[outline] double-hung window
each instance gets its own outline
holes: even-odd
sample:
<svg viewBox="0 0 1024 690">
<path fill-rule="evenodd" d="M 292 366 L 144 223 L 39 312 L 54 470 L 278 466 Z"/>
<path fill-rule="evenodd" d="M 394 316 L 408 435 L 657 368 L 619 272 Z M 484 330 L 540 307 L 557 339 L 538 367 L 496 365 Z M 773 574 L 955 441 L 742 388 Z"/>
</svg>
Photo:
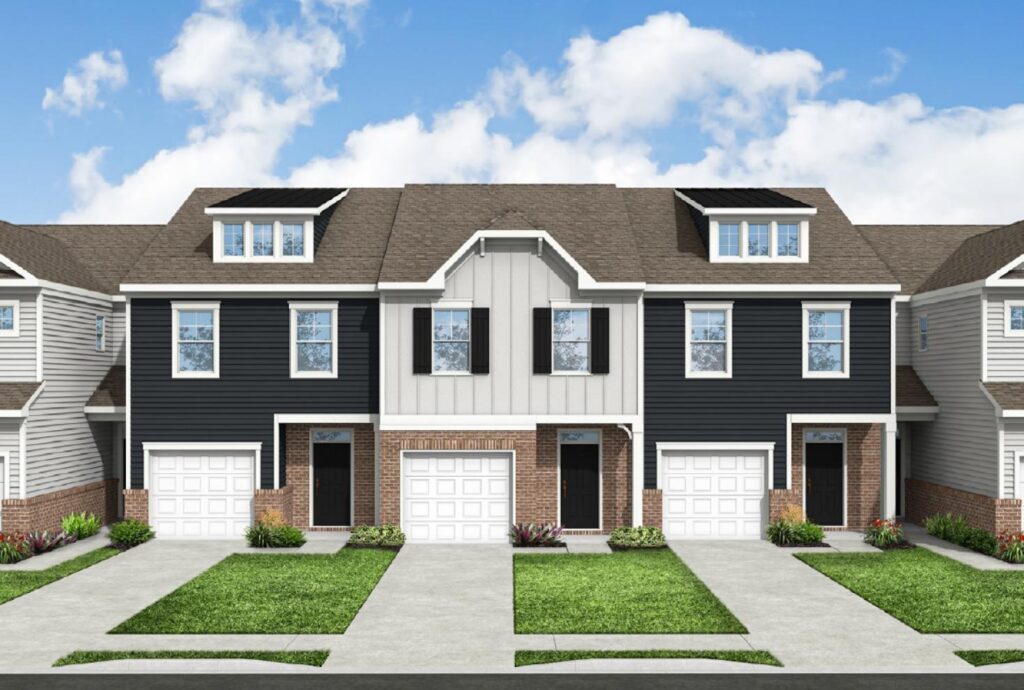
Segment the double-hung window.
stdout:
<svg viewBox="0 0 1024 690">
<path fill-rule="evenodd" d="M 686 351 L 685 356 L 686 376 L 690 378 L 727 378 L 731 376 L 732 368 L 732 303 L 693 303 L 686 306 Z"/>
<path fill-rule="evenodd" d="M 172 377 L 177 378 L 216 378 L 219 374 L 219 303 L 184 303 L 172 303 L 173 326 Z"/>
<path fill-rule="evenodd" d="M 799 224 L 793 223 L 780 223 L 777 224 L 777 256 L 782 257 L 800 257 L 800 228 Z"/>
<path fill-rule="evenodd" d="M 291 224 L 287 223 L 282 225 L 282 238 L 283 256 L 292 257 L 304 256 L 304 229 L 302 224 Z"/>
<path fill-rule="evenodd" d="M 337 358 L 337 318 L 338 306 L 337 302 L 314 303 L 294 303 L 290 304 L 291 314 L 291 377 L 296 378 L 336 378 L 338 369 Z"/>
<path fill-rule="evenodd" d="M 466 308 L 439 308 L 433 310 L 433 318 L 432 369 L 434 373 L 470 373 L 470 310 Z"/>
<path fill-rule="evenodd" d="M 99 353 L 106 350 L 105 335 L 106 317 L 102 315 L 97 315 L 95 318 L 95 348 Z"/>
<path fill-rule="evenodd" d="M 850 307 L 849 303 L 803 303 L 803 377 L 808 378 L 848 378 L 850 369 L 849 356 L 849 321 Z"/>
<path fill-rule="evenodd" d="M 17 337 L 19 328 L 18 321 L 18 311 L 19 309 L 17 301 L 8 301 L 6 302 L 0 302 L 0 337 Z"/>
<path fill-rule="evenodd" d="M 740 225 L 737 223 L 720 223 L 718 227 L 719 255 L 737 257 L 740 255 Z"/>
<path fill-rule="evenodd" d="M 585 373 L 590 371 L 590 310 L 586 308 L 554 308 L 552 312 L 552 345 L 553 349 L 552 368 L 553 373 Z"/>
<path fill-rule="evenodd" d="M 927 315 L 921 315 L 918 320 L 918 350 L 921 352 L 927 352 L 929 345 L 929 321 Z"/>
<path fill-rule="evenodd" d="M 245 253 L 245 238 L 244 225 L 240 223 L 225 223 L 223 226 L 223 252 L 224 256 L 233 257 L 243 257 Z"/>
<path fill-rule="evenodd" d="M 748 256 L 753 257 L 768 257 L 770 252 L 770 225 L 766 223 L 748 223 Z"/>
<path fill-rule="evenodd" d="M 252 227 L 252 253 L 254 257 L 274 257 L 274 227 L 272 223 L 254 223 Z"/>
<path fill-rule="evenodd" d="M 1017 302 L 1007 301 L 1005 304 L 1005 327 L 1004 332 L 1006 337 L 1024 337 L 1024 302 Z"/>
</svg>

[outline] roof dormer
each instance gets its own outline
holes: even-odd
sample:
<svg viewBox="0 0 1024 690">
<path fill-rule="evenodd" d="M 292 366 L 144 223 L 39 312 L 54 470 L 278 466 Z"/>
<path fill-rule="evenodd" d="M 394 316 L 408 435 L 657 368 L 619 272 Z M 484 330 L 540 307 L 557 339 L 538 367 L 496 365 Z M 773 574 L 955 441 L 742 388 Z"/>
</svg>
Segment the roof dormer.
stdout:
<svg viewBox="0 0 1024 690">
<path fill-rule="evenodd" d="M 263 188 L 253 189 L 207 207 L 203 212 L 213 218 L 213 262 L 262 262 L 307 263 L 313 261 L 319 221 L 325 217 L 325 213 L 347 194 L 348 189 L 332 188 Z"/>
<path fill-rule="evenodd" d="M 770 189 L 756 188 L 687 188 L 676 190 L 676 195 L 703 216 L 706 226 L 706 238 L 709 260 L 714 263 L 760 262 L 783 263 L 806 263 L 809 259 L 809 218 L 817 213 L 816 208 Z"/>
</svg>

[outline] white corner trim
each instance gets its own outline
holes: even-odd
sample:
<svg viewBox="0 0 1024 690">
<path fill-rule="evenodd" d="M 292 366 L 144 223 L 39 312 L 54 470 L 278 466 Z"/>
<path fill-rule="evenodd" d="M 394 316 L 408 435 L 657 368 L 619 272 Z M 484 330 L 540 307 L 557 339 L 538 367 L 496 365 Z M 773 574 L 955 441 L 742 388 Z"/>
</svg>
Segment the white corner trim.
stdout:
<svg viewBox="0 0 1024 690">
<path fill-rule="evenodd" d="M 213 302 L 171 302 L 172 350 L 172 379 L 214 379 L 219 378 L 220 332 L 220 301 Z M 179 371 L 179 316 L 182 311 L 212 311 L 213 319 L 213 342 L 214 354 L 212 371 Z"/>
<path fill-rule="evenodd" d="M 338 301 L 312 302 L 298 302 L 290 301 L 289 306 L 290 314 L 289 318 L 290 326 L 290 377 L 294 379 L 338 379 L 338 354 L 339 324 L 338 313 L 339 305 Z M 325 311 L 329 313 L 331 318 L 331 371 L 299 371 L 298 365 L 297 319 L 298 313 L 306 311 Z"/>
<path fill-rule="evenodd" d="M 685 304 L 685 348 L 684 355 L 685 367 L 684 372 L 685 378 L 704 378 L 727 379 L 732 377 L 733 367 L 732 344 L 733 346 L 732 319 L 733 302 L 710 302 L 688 301 Z M 722 311 L 725 315 L 726 340 L 725 345 L 725 371 L 692 371 L 692 317 L 694 312 L 706 312 L 708 311 Z"/>
<path fill-rule="evenodd" d="M 27 430 L 28 418 L 23 418 L 19 426 L 19 439 L 18 443 L 19 463 L 19 499 L 24 500 L 27 496 Z"/>
<path fill-rule="evenodd" d="M 850 302 L 814 302 L 804 301 L 802 305 L 802 377 L 813 379 L 850 379 L 851 364 L 850 359 L 851 326 L 850 319 Z M 808 366 L 809 344 L 809 315 L 810 311 L 841 311 L 843 316 L 843 367 L 841 371 L 811 371 Z"/>
<path fill-rule="evenodd" d="M 132 306 L 130 298 L 126 298 L 125 315 L 125 339 L 126 405 L 124 435 L 124 451 L 122 461 L 124 465 L 124 481 L 123 490 L 129 490 L 134 488 L 132 484 L 132 417 L 131 413 L 132 387 L 132 339 L 131 335 L 132 327 Z"/>
<path fill-rule="evenodd" d="M 0 499 L 6 499 L 10 498 L 9 494 L 10 488 L 10 455 L 8 451 L 0 451 L 0 464 L 2 464 L 3 474 L 3 491 L 0 495 Z M 2 521 L 2 514 L 0 514 L 0 532 L 3 528 Z"/>
</svg>

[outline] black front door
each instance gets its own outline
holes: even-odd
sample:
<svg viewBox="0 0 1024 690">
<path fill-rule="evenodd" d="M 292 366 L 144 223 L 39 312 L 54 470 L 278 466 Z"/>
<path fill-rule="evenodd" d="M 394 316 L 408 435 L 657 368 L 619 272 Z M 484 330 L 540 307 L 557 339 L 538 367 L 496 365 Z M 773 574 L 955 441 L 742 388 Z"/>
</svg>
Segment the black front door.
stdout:
<svg viewBox="0 0 1024 690">
<path fill-rule="evenodd" d="M 315 443 L 313 447 L 313 525 L 324 526 L 351 526 L 351 445 L 347 443 Z"/>
<path fill-rule="evenodd" d="M 561 446 L 561 522 L 565 528 L 592 529 L 599 528 L 599 444 L 568 444 Z"/>
<path fill-rule="evenodd" d="M 805 448 L 806 494 L 806 516 L 809 521 L 825 526 L 839 526 L 843 524 L 843 443 L 808 443 Z"/>
</svg>

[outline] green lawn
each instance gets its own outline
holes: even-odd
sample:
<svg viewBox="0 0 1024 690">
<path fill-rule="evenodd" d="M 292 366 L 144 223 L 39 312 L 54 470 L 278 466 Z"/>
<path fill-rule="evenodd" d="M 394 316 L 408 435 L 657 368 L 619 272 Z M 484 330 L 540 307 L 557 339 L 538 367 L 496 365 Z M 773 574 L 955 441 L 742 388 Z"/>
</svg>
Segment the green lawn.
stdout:
<svg viewBox="0 0 1024 690">
<path fill-rule="evenodd" d="M 921 633 L 1024 633 L 1024 572 L 978 570 L 923 548 L 876 553 L 817 554 L 804 552 L 796 557 Z"/>
<path fill-rule="evenodd" d="M 969 663 L 974 666 L 981 666 L 1019 662 L 1024 661 L 1024 650 L 971 650 L 969 651 L 956 651 L 955 654 Z"/>
<path fill-rule="evenodd" d="M 70 560 L 41 571 L 19 570 L 10 570 L 0 571 L 0 605 L 20 596 L 80 571 L 118 554 L 119 550 L 104 547 L 85 553 Z"/>
<path fill-rule="evenodd" d="M 256 660 L 281 663 L 314 666 L 321 667 L 329 655 L 328 650 L 308 651 L 185 651 L 76 651 L 57 660 L 53 667 L 121 660 L 154 659 L 237 659 Z"/>
<path fill-rule="evenodd" d="M 524 651 L 515 652 L 515 667 L 588 659 L 707 659 L 777 666 L 783 666 L 770 652 L 754 650 L 616 650 L 612 651 L 590 650 L 578 650 Z"/>
<path fill-rule="evenodd" d="M 334 555 L 275 554 L 234 554 L 113 629 L 111 633 L 154 634 L 220 633 L 227 634 L 319 634 L 344 632 L 395 556 L 394 552 L 371 549 L 343 549 Z"/>
<path fill-rule="evenodd" d="M 616 551 L 611 554 L 541 554 L 515 555 L 514 561 L 515 633 L 746 633 L 746 629 L 670 549 Z"/>
</svg>

